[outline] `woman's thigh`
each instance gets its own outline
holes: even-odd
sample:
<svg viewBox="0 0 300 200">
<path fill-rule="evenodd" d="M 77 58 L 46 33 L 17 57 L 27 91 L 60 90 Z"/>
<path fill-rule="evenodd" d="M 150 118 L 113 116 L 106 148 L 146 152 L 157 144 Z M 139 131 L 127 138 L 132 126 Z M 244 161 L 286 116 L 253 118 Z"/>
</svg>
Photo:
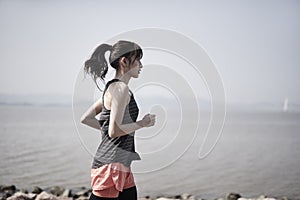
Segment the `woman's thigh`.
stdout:
<svg viewBox="0 0 300 200">
<path fill-rule="evenodd" d="M 136 186 L 133 187 L 125 189 L 121 192 L 120 191 L 119 196 L 118 200 L 137 200 L 137 190 Z"/>
</svg>

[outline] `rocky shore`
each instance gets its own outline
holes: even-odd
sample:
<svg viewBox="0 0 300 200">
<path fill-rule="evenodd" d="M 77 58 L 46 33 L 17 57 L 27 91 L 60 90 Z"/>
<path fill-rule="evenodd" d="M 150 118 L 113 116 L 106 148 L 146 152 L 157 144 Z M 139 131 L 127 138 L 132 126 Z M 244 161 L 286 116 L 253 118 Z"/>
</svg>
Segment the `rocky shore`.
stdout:
<svg viewBox="0 0 300 200">
<path fill-rule="evenodd" d="M 22 189 L 18 189 L 15 185 L 0 185 L 0 200 L 6 200 L 4 199 L 11 200 L 88 200 L 92 190 L 84 187 L 69 189 L 58 186 L 43 189 L 37 186 L 32 188 L 29 190 Z M 258 197 L 248 198 L 243 197 L 237 193 L 229 193 L 223 198 L 217 198 L 212 200 L 288 200 L 288 197 L 269 197 L 262 195 Z M 152 197 L 148 196 L 139 198 L 139 200 L 207 200 L 197 196 L 185 193 L 179 195 L 164 197 Z"/>
</svg>

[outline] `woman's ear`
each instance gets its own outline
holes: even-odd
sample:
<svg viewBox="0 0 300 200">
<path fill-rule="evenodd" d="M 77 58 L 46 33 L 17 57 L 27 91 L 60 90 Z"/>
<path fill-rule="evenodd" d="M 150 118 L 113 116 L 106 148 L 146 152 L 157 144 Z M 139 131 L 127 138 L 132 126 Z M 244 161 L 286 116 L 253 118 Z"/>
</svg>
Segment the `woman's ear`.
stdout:
<svg viewBox="0 0 300 200">
<path fill-rule="evenodd" d="M 122 57 L 120 60 L 120 65 L 126 67 L 127 67 L 129 63 L 127 59 L 128 58 Z"/>
</svg>

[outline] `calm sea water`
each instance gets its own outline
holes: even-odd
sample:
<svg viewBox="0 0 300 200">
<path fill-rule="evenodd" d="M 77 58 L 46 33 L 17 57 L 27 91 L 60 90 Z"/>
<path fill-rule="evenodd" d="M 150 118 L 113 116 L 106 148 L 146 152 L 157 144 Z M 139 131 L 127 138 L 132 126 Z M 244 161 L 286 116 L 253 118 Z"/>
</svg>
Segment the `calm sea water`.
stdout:
<svg viewBox="0 0 300 200">
<path fill-rule="evenodd" d="M 198 159 L 198 153 L 204 137 L 205 127 L 208 123 L 209 116 L 204 116 L 200 121 L 199 129 L 195 129 L 195 122 L 191 119 L 181 119 L 171 116 L 160 115 L 158 110 L 158 114 L 163 120 L 158 121 L 156 127 L 136 131 L 136 148 L 143 160 L 134 162 L 132 167 L 138 188 L 139 196 L 171 195 L 185 193 L 199 195 L 204 198 L 213 198 L 222 197 L 230 192 L 237 192 L 248 198 L 262 194 L 278 197 L 286 196 L 295 199 L 300 197 L 300 113 L 241 113 L 228 111 L 222 134 L 217 144 L 211 153 L 203 159 Z M 83 186 L 90 187 L 90 168 L 93 156 L 101 139 L 98 131 L 74 121 L 72 107 L 1 106 L 0 125 L 1 142 L 0 147 L 0 184 L 14 184 L 19 188 L 29 188 L 36 185 L 43 187 L 49 187 L 59 185 L 69 188 Z M 77 112 L 83 112 L 87 108 L 83 108 Z"/>
</svg>

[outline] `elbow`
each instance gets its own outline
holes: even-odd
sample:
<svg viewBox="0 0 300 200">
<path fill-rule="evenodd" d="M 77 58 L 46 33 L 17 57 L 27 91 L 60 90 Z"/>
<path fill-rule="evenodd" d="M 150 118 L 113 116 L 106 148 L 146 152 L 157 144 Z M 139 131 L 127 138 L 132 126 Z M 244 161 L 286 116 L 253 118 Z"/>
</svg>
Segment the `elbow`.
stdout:
<svg viewBox="0 0 300 200">
<path fill-rule="evenodd" d="M 108 136 L 112 139 L 113 139 L 120 136 L 119 133 L 120 135 L 120 130 L 119 126 L 115 123 L 111 124 L 110 123 L 108 130 Z"/>
<path fill-rule="evenodd" d="M 109 137 L 112 139 L 116 138 L 116 136 L 109 134 Z"/>
<path fill-rule="evenodd" d="M 109 130 L 108 134 L 111 139 L 113 139 L 117 137 L 117 135 L 115 131 L 111 130 Z"/>
<path fill-rule="evenodd" d="M 117 127 L 115 126 L 113 127 L 109 127 L 108 134 L 111 139 L 113 139 L 120 136 L 120 133 Z"/>
<path fill-rule="evenodd" d="M 115 123 L 114 124 L 109 126 L 108 134 L 111 139 L 113 139 L 117 137 L 119 137 L 125 134 L 124 130 L 121 129 L 120 126 Z"/>
</svg>

